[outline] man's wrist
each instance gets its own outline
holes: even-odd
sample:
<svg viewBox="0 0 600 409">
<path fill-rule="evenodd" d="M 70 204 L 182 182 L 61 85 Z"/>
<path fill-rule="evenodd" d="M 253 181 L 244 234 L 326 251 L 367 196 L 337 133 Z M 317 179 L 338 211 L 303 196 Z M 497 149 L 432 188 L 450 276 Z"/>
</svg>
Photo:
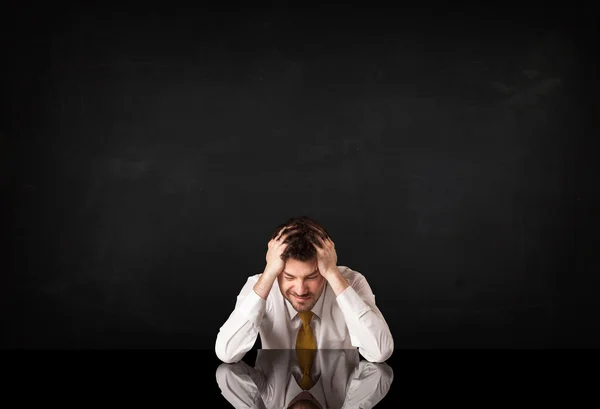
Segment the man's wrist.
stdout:
<svg viewBox="0 0 600 409">
<path fill-rule="evenodd" d="M 349 284 L 345 278 L 341 275 L 340 270 L 336 267 L 327 271 L 324 276 L 333 290 L 336 296 L 339 296 L 345 289 L 349 287 Z"/>
<path fill-rule="evenodd" d="M 254 292 L 262 298 L 266 300 L 276 279 L 278 274 L 274 271 L 267 268 L 266 267 L 261 276 L 253 288 Z"/>
<path fill-rule="evenodd" d="M 339 269 L 337 267 L 333 267 L 326 270 L 324 277 L 331 277 L 336 275 L 340 275 Z"/>
<path fill-rule="evenodd" d="M 278 272 L 268 267 L 266 267 L 263 272 L 263 276 L 270 279 L 275 280 L 279 274 Z"/>
</svg>

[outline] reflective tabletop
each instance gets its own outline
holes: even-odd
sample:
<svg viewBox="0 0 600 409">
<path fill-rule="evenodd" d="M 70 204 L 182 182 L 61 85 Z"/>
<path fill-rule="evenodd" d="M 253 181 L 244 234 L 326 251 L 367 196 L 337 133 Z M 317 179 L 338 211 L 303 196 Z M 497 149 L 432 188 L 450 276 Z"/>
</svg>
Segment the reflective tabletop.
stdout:
<svg viewBox="0 0 600 409">
<path fill-rule="evenodd" d="M 221 394 L 221 404 L 226 402 L 233 408 L 295 409 L 306 408 L 328 409 L 389 407 L 384 400 L 390 390 L 394 376 L 390 362 L 374 363 L 365 360 L 356 349 L 339 349 L 308 351 L 260 349 L 234 363 L 221 363 L 216 367 L 215 378 Z M 223 408 L 228 405 L 218 405 Z"/>
</svg>

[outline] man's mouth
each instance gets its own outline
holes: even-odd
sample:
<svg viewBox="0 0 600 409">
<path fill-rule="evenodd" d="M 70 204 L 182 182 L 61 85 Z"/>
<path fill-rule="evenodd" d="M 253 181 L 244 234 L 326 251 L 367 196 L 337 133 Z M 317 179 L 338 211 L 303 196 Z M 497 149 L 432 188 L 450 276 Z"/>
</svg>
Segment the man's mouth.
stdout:
<svg viewBox="0 0 600 409">
<path fill-rule="evenodd" d="M 311 298 L 310 295 L 301 296 L 294 294 L 292 295 L 299 300 L 300 300 L 304 301 L 309 299 Z"/>
</svg>

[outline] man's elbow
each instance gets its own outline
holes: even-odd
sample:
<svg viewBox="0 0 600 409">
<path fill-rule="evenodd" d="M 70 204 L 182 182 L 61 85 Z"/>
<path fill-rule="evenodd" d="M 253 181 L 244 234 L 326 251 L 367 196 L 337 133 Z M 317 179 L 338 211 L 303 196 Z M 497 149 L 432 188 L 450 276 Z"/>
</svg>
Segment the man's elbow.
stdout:
<svg viewBox="0 0 600 409">
<path fill-rule="evenodd" d="M 370 351 L 364 354 L 363 355 L 367 361 L 374 363 L 382 363 L 388 360 L 392 355 L 394 350 L 394 346 L 393 341 L 391 341 L 383 345 L 375 351 Z"/>
<path fill-rule="evenodd" d="M 232 352 L 227 351 L 226 345 L 225 345 L 217 340 L 215 347 L 215 352 L 218 359 L 227 364 L 233 363 L 237 363 L 242 358 L 231 353 Z"/>
<path fill-rule="evenodd" d="M 216 354 L 219 360 L 226 364 L 230 364 L 239 362 L 241 358 L 231 355 L 229 355 L 217 349 Z"/>
<path fill-rule="evenodd" d="M 392 350 L 383 350 L 375 354 L 373 354 L 365 356 L 365 359 L 370 362 L 375 363 L 383 363 L 388 360 L 391 356 L 393 352 L 393 348 Z"/>
<path fill-rule="evenodd" d="M 236 357 L 224 355 L 217 353 L 217 357 L 224 363 L 227 364 L 231 364 L 239 362 L 239 359 L 234 358 Z"/>
</svg>

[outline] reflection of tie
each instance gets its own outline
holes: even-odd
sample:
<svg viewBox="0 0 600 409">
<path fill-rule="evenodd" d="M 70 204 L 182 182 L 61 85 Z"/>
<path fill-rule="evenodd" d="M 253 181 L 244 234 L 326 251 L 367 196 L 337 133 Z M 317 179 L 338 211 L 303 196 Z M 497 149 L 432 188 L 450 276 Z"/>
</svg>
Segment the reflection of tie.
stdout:
<svg viewBox="0 0 600 409">
<path fill-rule="evenodd" d="M 316 342 L 313 330 L 310 325 L 310 323 L 313 313 L 310 311 L 298 313 L 302 321 L 302 325 L 299 330 L 296 343 L 296 353 L 297 359 L 303 374 L 299 384 L 302 389 L 307 390 L 311 388 L 315 385 L 310 376 L 313 361 L 316 354 Z"/>
</svg>

